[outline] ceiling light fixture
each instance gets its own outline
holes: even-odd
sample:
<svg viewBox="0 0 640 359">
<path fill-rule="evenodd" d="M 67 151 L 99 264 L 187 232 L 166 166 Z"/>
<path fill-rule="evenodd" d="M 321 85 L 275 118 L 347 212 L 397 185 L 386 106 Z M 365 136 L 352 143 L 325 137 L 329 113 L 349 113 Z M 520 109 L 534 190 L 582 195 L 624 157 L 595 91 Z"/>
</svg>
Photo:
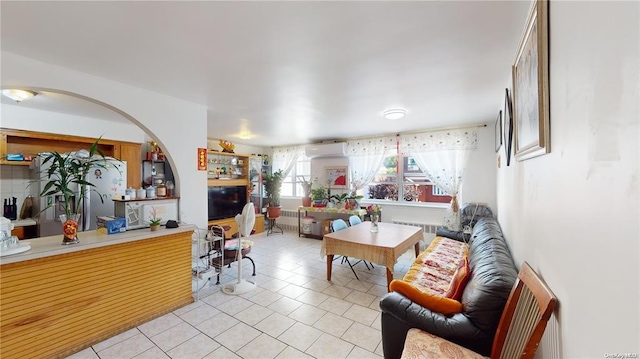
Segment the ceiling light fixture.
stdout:
<svg viewBox="0 0 640 359">
<path fill-rule="evenodd" d="M 37 95 L 37 92 L 32 91 L 28 90 L 14 89 L 3 89 L 2 92 L 3 95 L 17 102 L 18 103 L 22 101 L 27 100 Z"/>
<path fill-rule="evenodd" d="M 391 109 L 383 112 L 384 119 L 385 118 L 389 120 L 395 120 L 403 118 L 406 114 L 406 110 L 404 109 Z"/>
</svg>

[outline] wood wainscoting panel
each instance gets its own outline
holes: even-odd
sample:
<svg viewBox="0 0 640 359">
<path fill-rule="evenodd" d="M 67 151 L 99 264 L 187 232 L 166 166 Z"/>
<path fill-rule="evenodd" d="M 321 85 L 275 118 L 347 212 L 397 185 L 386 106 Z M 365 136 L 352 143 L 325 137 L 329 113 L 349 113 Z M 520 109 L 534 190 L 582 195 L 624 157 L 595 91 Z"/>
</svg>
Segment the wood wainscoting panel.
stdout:
<svg viewBox="0 0 640 359">
<path fill-rule="evenodd" d="M 0 265 L 2 280 L 0 294 L 0 358 L 39 358 L 64 357 L 193 302 L 191 282 L 191 231 L 158 237 L 14 263 Z"/>
</svg>

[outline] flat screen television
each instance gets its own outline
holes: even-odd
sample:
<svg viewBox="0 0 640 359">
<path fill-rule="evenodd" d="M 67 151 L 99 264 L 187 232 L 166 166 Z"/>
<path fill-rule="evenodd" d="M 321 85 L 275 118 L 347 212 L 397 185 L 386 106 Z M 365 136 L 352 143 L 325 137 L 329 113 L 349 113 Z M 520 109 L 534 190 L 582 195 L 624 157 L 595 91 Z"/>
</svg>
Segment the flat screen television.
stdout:
<svg viewBox="0 0 640 359">
<path fill-rule="evenodd" d="M 208 220 L 215 220 L 234 217 L 238 214 L 241 214 L 243 209 L 247 202 L 247 186 L 208 186 Z"/>
</svg>

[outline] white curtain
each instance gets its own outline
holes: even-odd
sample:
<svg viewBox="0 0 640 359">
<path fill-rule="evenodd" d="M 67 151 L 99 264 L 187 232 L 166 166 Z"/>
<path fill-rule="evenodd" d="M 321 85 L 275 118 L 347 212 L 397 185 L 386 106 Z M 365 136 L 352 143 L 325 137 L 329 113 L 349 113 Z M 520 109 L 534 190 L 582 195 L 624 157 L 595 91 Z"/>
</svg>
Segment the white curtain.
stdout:
<svg viewBox="0 0 640 359">
<path fill-rule="evenodd" d="M 396 136 L 388 136 L 373 138 L 347 141 L 347 155 L 349 159 L 349 177 L 351 181 L 350 185 L 352 191 L 356 191 L 362 188 L 369 183 L 373 181 L 374 177 L 381 165 L 388 151 L 395 149 L 397 141 Z"/>
<path fill-rule="evenodd" d="M 297 161 L 299 157 L 304 156 L 304 146 L 291 146 L 287 147 L 275 147 L 272 160 L 272 171 L 275 172 L 279 170 L 283 170 L 284 176 L 287 177 L 290 173 Z"/>
<path fill-rule="evenodd" d="M 469 129 L 461 129 L 459 130 L 442 131 L 407 135 L 402 135 L 399 140 L 402 154 L 412 156 L 420 167 L 434 184 L 452 197 L 451 202 L 444 219 L 444 225 L 448 228 L 455 230 L 460 230 L 460 221 L 458 207 L 458 196 L 463 179 L 465 168 L 470 155 L 477 147 L 477 130 Z"/>
</svg>

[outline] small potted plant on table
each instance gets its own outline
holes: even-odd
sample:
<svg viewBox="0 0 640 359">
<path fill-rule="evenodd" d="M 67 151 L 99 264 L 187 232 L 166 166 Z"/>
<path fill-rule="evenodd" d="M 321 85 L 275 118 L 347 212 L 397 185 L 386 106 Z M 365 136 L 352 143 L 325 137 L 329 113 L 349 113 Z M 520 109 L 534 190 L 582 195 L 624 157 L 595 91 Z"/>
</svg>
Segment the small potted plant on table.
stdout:
<svg viewBox="0 0 640 359">
<path fill-rule="evenodd" d="M 157 215 L 157 211 L 155 207 L 153 205 L 150 214 L 149 222 L 150 224 L 150 230 L 152 231 L 156 231 L 159 229 L 162 219 L 162 218 Z"/>
<path fill-rule="evenodd" d="M 312 183 L 304 178 L 304 176 L 299 176 L 300 182 L 303 189 L 302 204 L 305 207 L 310 207 L 312 199 L 311 198 L 311 191 Z"/>
<path fill-rule="evenodd" d="M 323 187 L 317 187 L 311 189 L 311 197 L 313 201 L 313 206 L 316 207 L 324 207 L 325 205 L 325 201 L 328 200 L 328 194 L 327 190 Z"/>
</svg>

